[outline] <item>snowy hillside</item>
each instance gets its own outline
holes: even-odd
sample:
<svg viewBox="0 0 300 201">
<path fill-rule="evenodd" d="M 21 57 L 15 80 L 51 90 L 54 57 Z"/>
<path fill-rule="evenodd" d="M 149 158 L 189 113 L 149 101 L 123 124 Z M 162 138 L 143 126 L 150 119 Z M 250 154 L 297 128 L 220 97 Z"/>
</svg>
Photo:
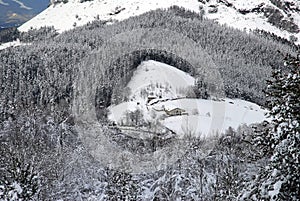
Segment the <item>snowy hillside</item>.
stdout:
<svg viewBox="0 0 300 201">
<path fill-rule="evenodd" d="M 131 80 L 127 85 L 130 89 L 129 101 L 116 105 L 111 106 L 109 118 L 122 128 L 126 127 L 126 129 L 130 128 L 134 129 L 138 126 L 143 127 L 148 127 L 142 129 L 149 129 L 153 131 L 152 127 L 155 125 L 155 129 L 162 129 L 159 131 L 169 130 L 175 133 L 181 138 L 186 134 L 190 134 L 194 136 L 207 136 L 218 133 L 223 132 L 230 127 L 237 129 L 239 125 L 257 123 L 264 121 L 266 119 L 265 115 L 266 111 L 259 106 L 250 102 L 239 100 L 224 99 L 220 100 L 207 100 L 191 98 L 187 98 L 190 88 L 194 82 L 194 78 L 184 72 L 173 67 L 162 63 L 150 60 L 142 63 L 135 72 Z M 134 120 L 136 115 L 140 122 Z M 160 124 L 160 128 L 156 127 Z"/>
<path fill-rule="evenodd" d="M 127 86 L 131 89 L 132 94 L 131 96 L 135 99 L 145 99 L 140 94 L 146 89 L 147 93 L 153 93 L 147 95 L 158 96 L 156 97 L 162 96 L 170 99 L 174 98 L 178 98 L 180 95 L 179 89 L 183 89 L 194 84 L 195 80 L 192 76 L 180 70 L 169 65 L 158 62 L 151 60 L 142 63 L 136 70 L 134 75 L 131 79 Z"/>
<path fill-rule="evenodd" d="M 292 36 L 299 36 L 299 3 L 294 0 L 71 0 L 51 0 L 52 4 L 40 15 L 19 28 L 25 31 L 32 27 L 49 26 L 54 25 L 62 34 L 49 27 L 21 33 L 14 27 L 2 30 L 0 38 L 0 201 L 39 200 L 137 200 L 145 201 L 166 200 L 300 200 L 299 178 L 300 138 L 299 125 L 300 67 L 299 46 L 269 33 L 240 31 L 214 22 L 214 20 L 242 29 L 263 28 L 296 41 Z M 170 5 L 179 5 L 203 14 L 198 14 L 177 6 Z M 77 27 L 95 19 L 99 20 L 85 26 Z"/>
<path fill-rule="evenodd" d="M 175 5 L 186 8 L 193 11 L 203 13 L 207 18 L 215 20 L 222 24 L 226 24 L 229 26 L 243 30 L 250 30 L 259 29 L 270 32 L 287 39 L 293 36 L 299 39 L 300 37 L 299 29 L 300 21 L 300 3 L 295 0 L 282 1 L 266 0 L 180 0 L 155 0 L 147 1 L 125 0 L 115 0 L 111 1 L 105 0 L 95 0 L 82 2 L 78 0 L 69 0 L 69 3 L 57 3 L 52 5 L 33 19 L 22 25 L 19 29 L 21 31 L 26 31 L 32 28 L 38 28 L 42 26 L 54 26 L 60 32 L 74 28 L 85 24 L 96 19 L 115 21 L 113 20 L 121 20 L 144 13 L 148 11 L 160 8 L 166 8 Z"/>
</svg>

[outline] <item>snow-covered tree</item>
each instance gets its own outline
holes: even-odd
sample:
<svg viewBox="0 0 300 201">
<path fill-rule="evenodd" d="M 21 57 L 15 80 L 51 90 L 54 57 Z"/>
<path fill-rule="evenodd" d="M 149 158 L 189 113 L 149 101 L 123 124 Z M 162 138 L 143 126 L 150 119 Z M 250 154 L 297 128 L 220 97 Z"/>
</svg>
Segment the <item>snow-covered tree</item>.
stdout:
<svg viewBox="0 0 300 201">
<path fill-rule="evenodd" d="M 271 129 L 266 129 L 262 136 L 260 134 L 257 142 L 267 147 L 267 153 L 270 157 L 270 161 L 267 167 L 262 171 L 258 177 L 256 190 L 252 190 L 252 198 L 255 197 L 261 200 L 300 200 L 300 173 L 299 169 L 300 149 L 300 115 L 299 111 L 300 105 L 299 99 L 300 95 L 300 60 L 288 55 L 285 60 L 285 67 L 280 70 L 275 70 L 272 75 L 273 79 L 268 81 L 268 86 L 266 92 L 268 100 L 267 102 L 267 106 L 270 112 L 271 122 Z"/>
<path fill-rule="evenodd" d="M 114 170 L 107 170 L 107 184 L 105 192 L 106 195 L 105 200 L 137 200 L 138 191 L 138 187 L 132 175 L 128 173 L 116 171 Z"/>
</svg>

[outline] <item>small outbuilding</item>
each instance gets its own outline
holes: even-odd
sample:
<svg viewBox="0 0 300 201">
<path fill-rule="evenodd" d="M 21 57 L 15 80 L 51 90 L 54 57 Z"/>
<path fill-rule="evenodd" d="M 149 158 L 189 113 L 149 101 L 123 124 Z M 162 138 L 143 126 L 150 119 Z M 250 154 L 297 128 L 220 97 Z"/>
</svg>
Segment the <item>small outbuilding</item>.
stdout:
<svg viewBox="0 0 300 201">
<path fill-rule="evenodd" d="M 166 114 L 170 116 L 176 116 L 183 115 L 187 115 L 187 112 L 183 109 L 179 108 L 175 108 L 170 110 L 165 110 Z"/>
<path fill-rule="evenodd" d="M 148 103 L 153 100 L 157 99 L 157 97 L 155 96 L 148 96 L 147 103 Z"/>
</svg>

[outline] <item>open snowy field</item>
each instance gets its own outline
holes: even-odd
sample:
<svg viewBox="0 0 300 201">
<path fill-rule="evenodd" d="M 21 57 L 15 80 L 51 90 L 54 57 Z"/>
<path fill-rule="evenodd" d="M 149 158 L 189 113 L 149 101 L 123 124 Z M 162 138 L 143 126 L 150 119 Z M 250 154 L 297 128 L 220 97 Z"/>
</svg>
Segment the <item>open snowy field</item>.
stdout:
<svg viewBox="0 0 300 201">
<path fill-rule="evenodd" d="M 128 122 L 129 114 L 138 111 L 140 116 L 145 124 L 150 123 L 157 123 L 177 134 L 178 137 L 182 137 L 185 135 L 190 135 L 200 137 L 208 137 L 215 134 L 224 132 L 230 127 L 237 129 L 240 125 L 245 124 L 249 125 L 254 123 L 258 123 L 266 120 L 265 113 L 268 112 L 256 104 L 242 100 L 223 99 L 219 100 L 210 100 L 187 98 L 181 93 L 193 85 L 195 79 L 188 74 L 174 67 L 151 60 L 142 63 L 137 69 L 127 86 L 131 89 L 130 101 L 111 106 L 110 109 L 109 119 L 121 126 L 128 126 Z"/>
</svg>

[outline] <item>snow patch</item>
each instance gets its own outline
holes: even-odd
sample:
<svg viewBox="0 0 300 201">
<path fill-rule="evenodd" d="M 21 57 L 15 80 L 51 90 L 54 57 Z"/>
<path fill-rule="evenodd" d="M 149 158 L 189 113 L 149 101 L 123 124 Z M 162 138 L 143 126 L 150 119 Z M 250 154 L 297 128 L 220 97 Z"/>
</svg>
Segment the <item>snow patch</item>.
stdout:
<svg viewBox="0 0 300 201">
<path fill-rule="evenodd" d="M 0 45 L 0 50 L 1 50 L 11 47 L 15 47 L 23 45 L 30 45 L 27 43 L 21 43 L 19 39 L 18 39 L 15 41 L 9 42 L 1 44 Z"/>
</svg>

